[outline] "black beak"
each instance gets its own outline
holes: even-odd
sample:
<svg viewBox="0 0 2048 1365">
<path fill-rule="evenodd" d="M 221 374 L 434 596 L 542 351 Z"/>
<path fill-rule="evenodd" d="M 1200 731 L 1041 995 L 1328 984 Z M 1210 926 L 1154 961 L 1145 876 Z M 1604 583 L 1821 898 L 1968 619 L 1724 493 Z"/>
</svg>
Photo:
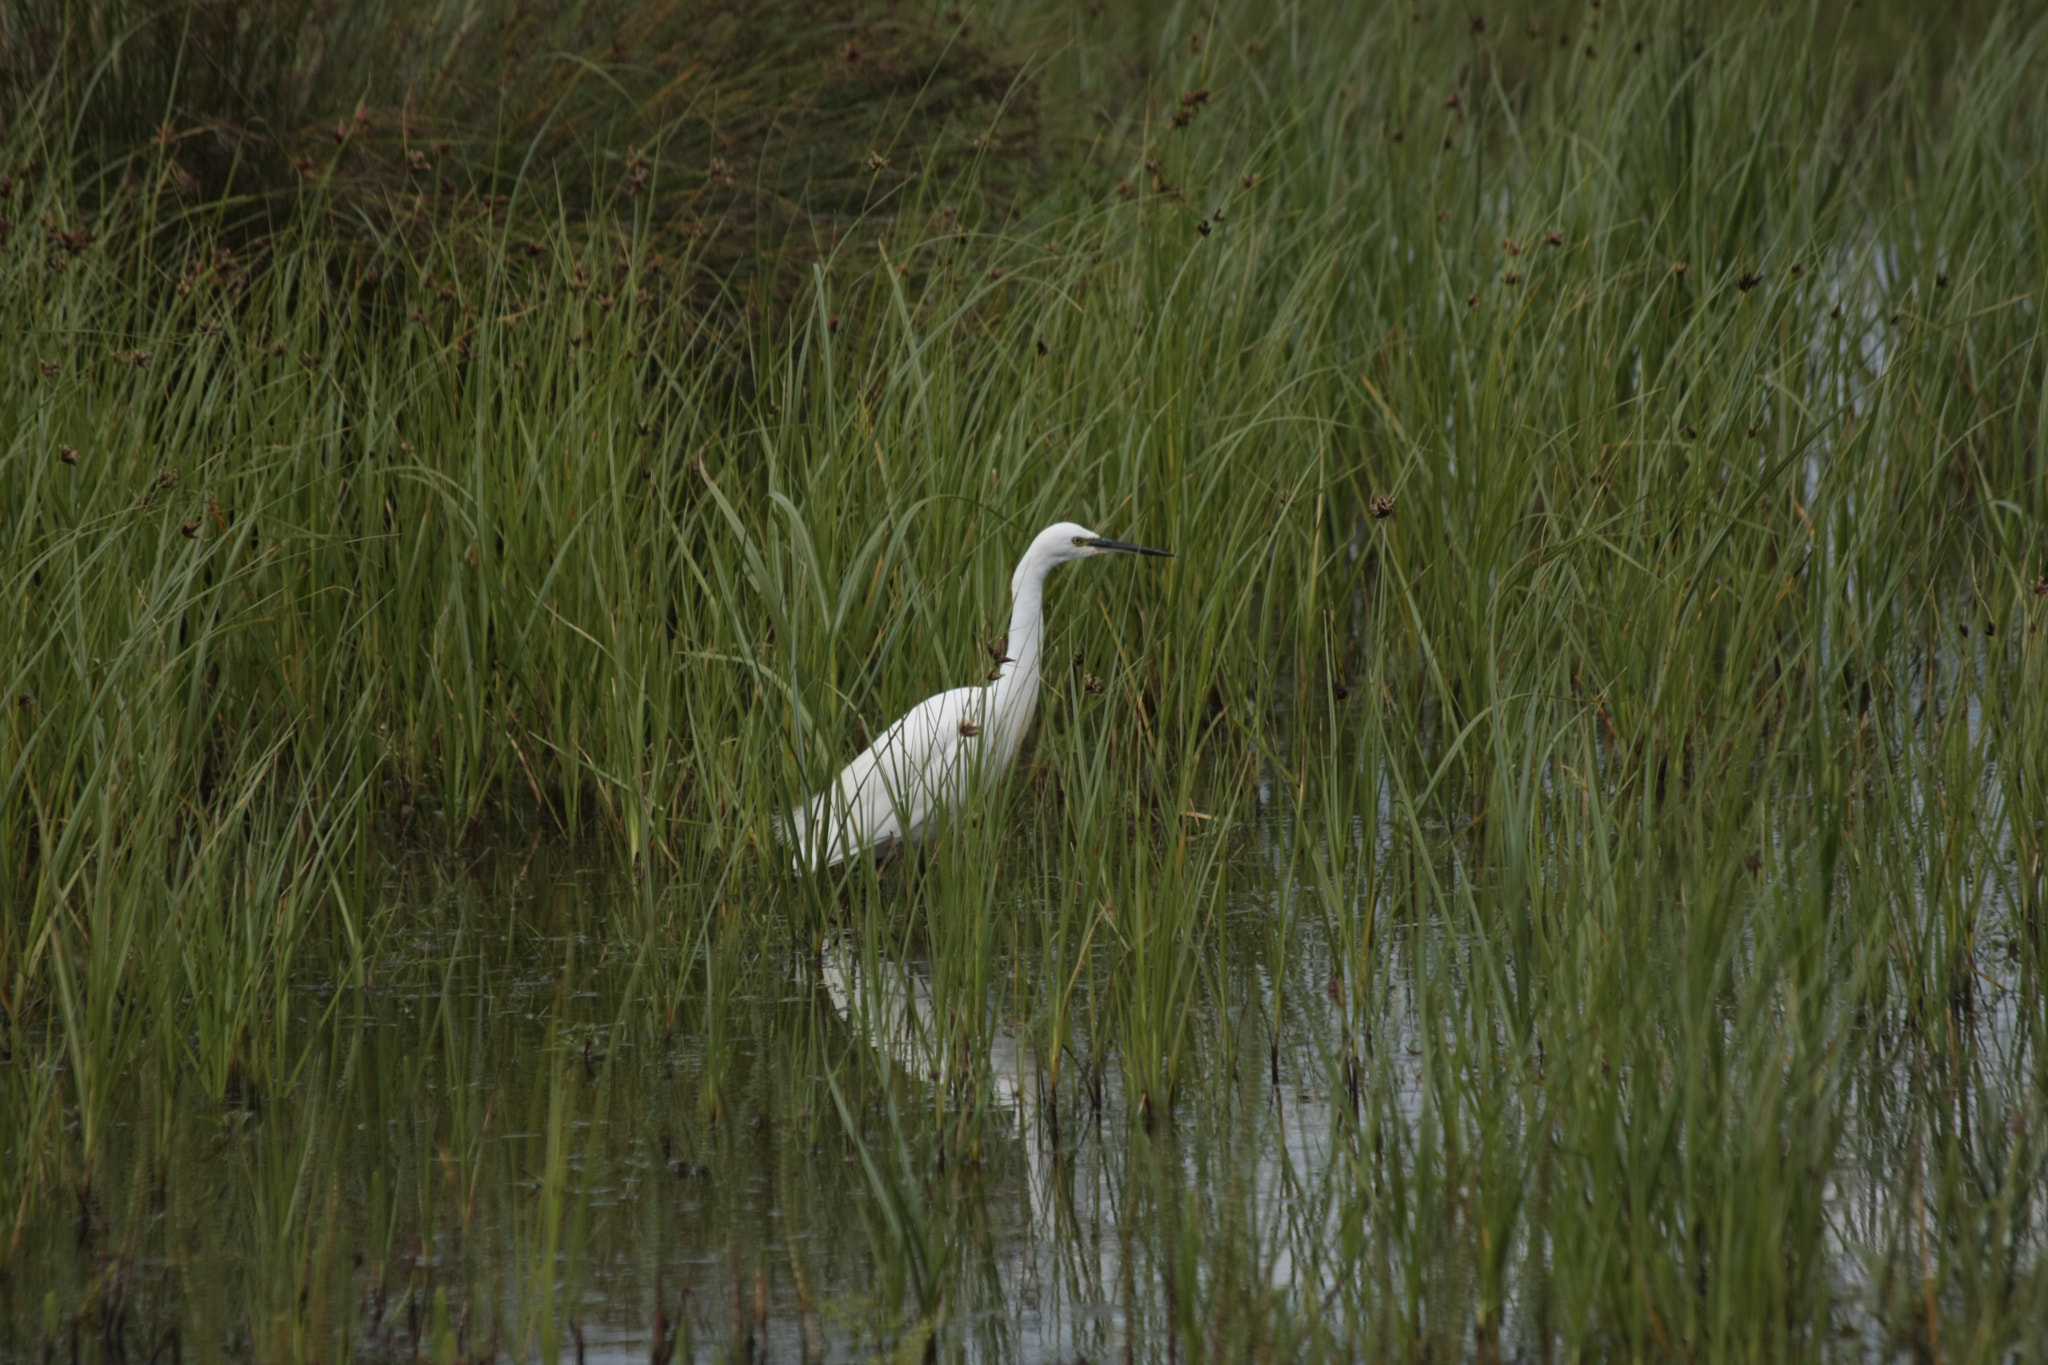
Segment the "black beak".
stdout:
<svg viewBox="0 0 2048 1365">
<path fill-rule="evenodd" d="M 1086 542 L 1090 547 L 1108 551 L 1113 551 L 1161 557 L 1172 557 L 1172 552 L 1128 543 L 1114 541 L 1104 538 L 1096 538 Z"/>
</svg>

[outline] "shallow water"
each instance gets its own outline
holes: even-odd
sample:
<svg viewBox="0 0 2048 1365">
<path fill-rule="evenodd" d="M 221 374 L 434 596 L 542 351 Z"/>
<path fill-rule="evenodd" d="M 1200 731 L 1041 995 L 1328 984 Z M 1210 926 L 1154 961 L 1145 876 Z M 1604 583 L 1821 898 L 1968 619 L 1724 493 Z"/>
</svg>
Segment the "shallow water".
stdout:
<svg viewBox="0 0 2048 1365">
<path fill-rule="evenodd" d="M 540 846 L 499 848 L 462 863 L 408 854 L 382 892 L 389 953 L 340 991 L 318 970 L 293 981 L 279 1016 L 286 1075 L 233 1081 L 224 1103 L 205 1099 L 177 1065 L 130 1077 L 93 1181 L 34 1219 L 0 1288 L 0 1354 L 15 1359 L 468 1358 L 646 1360 L 658 1340 L 694 1359 L 857 1359 L 935 1346 L 946 1357 L 1027 1361 L 1232 1355 L 1254 1320 L 1297 1349 L 1349 1354 L 1391 1334 L 1373 1314 L 1405 1313 L 1399 1336 L 1483 1354 L 1482 1313 L 1503 1342 L 1548 1343 L 1572 1330 L 1551 1284 L 1558 1205 L 1535 1205 L 1489 1288 L 1481 1277 L 1485 1201 L 1504 1168 L 1569 1178 L 1577 1113 L 1536 1063 L 1479 1044 L 1500 1023 L 1473 999 L 1488 944 L 1465 925 L 1386 912 L 1372 972 L 1350 984 L 1287 820 L 1266 813 L 1234 845 L 1231 898 L 1186 1000 L 1196 1042 L 1171 1109 L 1139 1115 L 1099 997 L 1073 997 L 1054 1081 L 1036 929 L 1000 938 L 984 1000 L 948 999 L 902 905 L 842 902 L 843 922 L 808 945 L 753 916 L 698 912 L 688 887 L 652 897 L 604 872 L 604 855 Z M 1898 1348 L 1885 1306 L 1904 1230 L 1943 1214 L 1924 1138 L 1932 1107 L 1974 1105 L 2008 1127 L 2038 1096 L 2024 1011 L 2039 1005 L 2015 959 L 1986 953 L 1973 1016 L 1974 1079 L 1959 1091 L 1932 1084 L 1916 1049 L 1873 1047 L 1833 1073 L 1843 1117 L 1821 1198 L 1831 1330 L 1812 1349 L 1856 1359 Z M 2042 1257 L 2024 1190 L 2004 1247 L 2011 1276 L 2038 1282 Z M 1979 928 L 1988 941 L 2007 933 L 2008 901 L 1989 896 Z M 1530 1132 L 1562 1132 L 1566 1158 L 1527 1156 Z M 921 885 L 906 871 L 870 890 L 915 901 Z M 1645 1110 L 1619 1107 L 1617 1141 L 1639 1136 Z M 1625 1055 L 1608 1074 L 1616 1091 L 1642 1084 Z M 1526 1154 L 1495 1165 L 1479 1149 L 1520 1143 Z M 1747 1045 L 1732 1011 L 1720 1024 L 1731 1049 Z M 1448 855 L 1437 871 L 1454 887 L 1464 875 Z"/>
</svg>

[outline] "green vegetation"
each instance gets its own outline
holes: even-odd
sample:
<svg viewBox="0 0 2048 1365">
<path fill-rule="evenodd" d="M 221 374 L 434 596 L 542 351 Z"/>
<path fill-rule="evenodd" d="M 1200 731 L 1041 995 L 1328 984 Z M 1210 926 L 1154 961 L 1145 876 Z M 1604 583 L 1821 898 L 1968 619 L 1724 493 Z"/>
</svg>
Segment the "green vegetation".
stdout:
<svg viewBox="0 0 2048 1365">
<path fill-rule="evenodd" d="M 2048 872 L 2048 434 L 2040 286 L 2048 277 L 2048 18 L 2020 5 L 1923 18 L 1905 3 L 1161 8 L 938 10 L 566 6 L 549 28 L 515 6 L 389 8 L 343 37 L 320 8 L 7 5 L 0 330 L 0 1355 L 70 1359 L 782 1357 L 2032 1359 L 2048 1350 Z M 911 702 L 986 671 L 1016 554 L 1058 517 L 1179 552 L 1141 575 L 1072 568 L 1050 590 L 1050 685 L 1017 777 L 921 856 L 824 886 L 790 878 L 770 824 Z"/>
</svg>

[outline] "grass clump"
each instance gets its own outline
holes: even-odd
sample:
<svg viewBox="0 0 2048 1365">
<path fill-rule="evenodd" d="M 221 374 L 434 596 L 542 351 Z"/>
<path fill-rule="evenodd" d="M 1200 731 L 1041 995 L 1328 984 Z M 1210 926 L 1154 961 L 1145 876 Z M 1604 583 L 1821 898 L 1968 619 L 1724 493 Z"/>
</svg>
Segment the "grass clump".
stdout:
<svg viewBox="0 0 2048 1365">
<path fill-rule="evenodd" d="M 59 217 L 72 242 L 119 234 L 153 241 L 163 270 L 204 246 L 263 249 L 272 235 L 313 236 L 355 290 L 393 295 L 405 257 L 470 241 L 484 270 L 491 255 L 534 244 L 568 223 L 601 239 L 600 223 L 631 218 L 653 254 L 675 262 L 702 304 L 730 296 L 782 311 L 814 260 L 866 225 L 869 239 L 927 174 L 954 181 L 971 171 L 979 202 L 1002 209 L 1029 184 L 1051 137 L 1013 42 L 922 6 L 785 0 L 743 7 L 696 0 L 648 5 L 599 0 L 545 7 L 499 4 L 250 5 L 242 0 L 95 0 L 91 5 L 18 5 L 0 47 L 0 81 L 8 89 L 19 157 L 60 168 Z"/>
</svg>

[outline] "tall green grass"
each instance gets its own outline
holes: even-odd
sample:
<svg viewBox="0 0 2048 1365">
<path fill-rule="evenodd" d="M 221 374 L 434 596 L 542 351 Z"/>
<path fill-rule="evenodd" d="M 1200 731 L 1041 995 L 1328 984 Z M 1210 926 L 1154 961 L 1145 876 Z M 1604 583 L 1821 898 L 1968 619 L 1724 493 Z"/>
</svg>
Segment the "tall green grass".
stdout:
<svg viewBox="0 0 2048 1365">
<path fill-rule="evenodd" d="M 622 1340 L 803 1349 L 1243 1355 L 2007 1358 L 2041 1350 L 2043 757 L 2046 753 L 2041 22 L 2000 9 L 1923 39 L 1910 7 L 1604 5 L 1515 16 L 1257 9 L 1001 17 L 1038 50 L 1043 97 L 1102 115 L 1036 203 L 989 194 L 941 149 L 814 262 L 800 293 L 716 284 L 656 193 L 583 200 L 537 165 L 500 213 L 338 224 L 318 193 L 253 243 L 178 201 L 168 148 L 105 194 L 59 120 L 10 118 L 1 432 L 0 996 L 8 1350 L 83 1338 L 107 1356 L 177 1339 L 220 1356 L 564 1354 L 599 1299 Z M 1051 588 L 1047 692 L 1020 770 L 917 859 L 793 881 L 770 824 L 916 699 L 986 672 L 1015 556 L 1040 525 L 1070 516 L 1178 557 L 1067 569 Z M 934 1000 L 924 1075 L 823 1002 L 808 962 L 848 934 L 867 972 L 922 975 Z M 1029 1114 L 1004 1115 L 987 1057 L 1008 1036 L 1043 1068 Z M 1044 1138 L 1052 1195 L 1020 1197 L 1019 1121 Z"/>
</svg>

